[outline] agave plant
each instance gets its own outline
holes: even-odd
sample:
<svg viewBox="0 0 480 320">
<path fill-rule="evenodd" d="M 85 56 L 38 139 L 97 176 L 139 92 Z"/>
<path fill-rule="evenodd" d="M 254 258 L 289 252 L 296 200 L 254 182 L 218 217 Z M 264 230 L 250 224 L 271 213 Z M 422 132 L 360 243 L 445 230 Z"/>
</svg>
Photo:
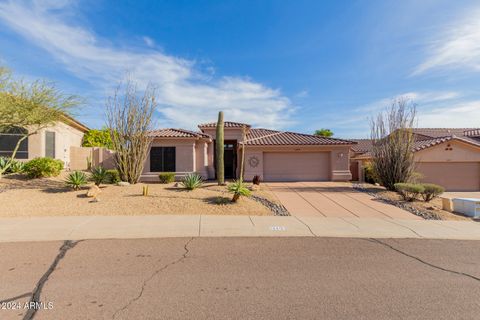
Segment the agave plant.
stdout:
<svg viewBox="0 0 480 320">
<path fill-rule="evenodd" d="M 201 176 L 197 173 L 188 173 L 183 179 L 181 183 L 187 190 L 193 190 L 199 187 L 203 184 L 203 180 Z"/>
<path fill-rule="evenodd" d="M 8 171 L 10 171 L 12 173 L 19 173 L 23 172 L 23 171 L 25 164 L 24 162 L 18 161 L 13 161 Z"/>
<path fill-rule="evenodd" d="M 236 202 L 240 197 L 241 196 L 249 196 L 251 195 L 251 191 L 245 186 L 241 180 L 237 180 L 232 183 L 228 185 L 228 191 L 232 193 L 233 193 L 233 195 L 232 202 Z"/>
<path fill-rule="evenodd" d="M 86 184 L 87 184 L 87 177 L 85 173 L 80 171 L 75 171 L 71 173 L 70 173 L 65 181 L 66 185 L 73 188 L 74 190 L 78 190 L 82 186 Z"/>
<path fill-rule="evenodd" d="M 95 185 L 100 186 L 100 184 L 107 182 L 109 178 L 109 172 L 104 167 L 100 166 L 96 167 L 95 167 L 91 170 L 92 174 L 91 178 Z"/>
</svg>

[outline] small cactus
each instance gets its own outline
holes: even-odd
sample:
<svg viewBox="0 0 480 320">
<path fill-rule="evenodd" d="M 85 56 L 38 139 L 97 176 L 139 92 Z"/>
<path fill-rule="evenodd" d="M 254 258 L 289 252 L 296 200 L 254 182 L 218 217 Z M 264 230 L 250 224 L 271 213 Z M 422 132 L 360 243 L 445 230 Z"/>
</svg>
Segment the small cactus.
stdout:
<svg viewBox="0 0 480 320">
<path fill-rule="evenodd" d="M 143 190 L 142 195 L 144 196 L 148 196 L 149 194 L 149 187 L 150 186 L 146 185 L 144 187 L 143 185 Z"/>
</svg>

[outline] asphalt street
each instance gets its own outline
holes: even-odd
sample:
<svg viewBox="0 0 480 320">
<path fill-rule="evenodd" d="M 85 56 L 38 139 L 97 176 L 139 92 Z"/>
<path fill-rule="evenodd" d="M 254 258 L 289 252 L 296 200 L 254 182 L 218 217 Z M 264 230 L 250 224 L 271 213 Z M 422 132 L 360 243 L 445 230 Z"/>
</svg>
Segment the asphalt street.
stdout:
<svg viewBox="0 0 480 320">
<path fill-rule="evenodd" d="M 480 241 L 323 238 L 297 238 L 176 238 L 121 240 L 88 240 L 76 242 L 46 242 L 0 243 L 0 301 L 0 319 L 447 319 L 480 319 Z"/>
</svg>

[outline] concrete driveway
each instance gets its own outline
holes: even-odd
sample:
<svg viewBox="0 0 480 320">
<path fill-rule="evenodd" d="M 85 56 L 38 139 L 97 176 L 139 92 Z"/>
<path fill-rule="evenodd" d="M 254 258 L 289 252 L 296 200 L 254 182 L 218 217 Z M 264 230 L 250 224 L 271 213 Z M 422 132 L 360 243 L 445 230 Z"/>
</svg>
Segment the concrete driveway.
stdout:
<svg viewBox="0 0 480 320">
<path fill-rule="evenodd" d="M 387 218 L 406 219 L 415 220 L 423 220 L 423 219 L 404 210 L 377 200 L 365 193 L 354 190 L 350 183 L 324 182 L 277 182 L 273 183 L 266 183 L 282 204 L 289 210 L 292 215 L 302 217 L 334 217 Z"/>
</svg>

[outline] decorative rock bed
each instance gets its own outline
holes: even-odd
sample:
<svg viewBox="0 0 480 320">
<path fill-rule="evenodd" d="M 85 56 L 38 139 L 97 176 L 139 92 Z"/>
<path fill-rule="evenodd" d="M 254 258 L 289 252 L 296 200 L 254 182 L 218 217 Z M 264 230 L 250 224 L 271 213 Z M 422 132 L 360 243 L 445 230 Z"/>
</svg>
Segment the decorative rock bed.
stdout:
<svg viewBox="0 0 480 320">
<path fill-rule="evenodd" d="M 381 201 L 405 210 L 413 214 L 421 217 L 427 220 L 441 220 L 441 218 L 435 213 L 420 209 L 408 204 L 408 203 L 402 201 L 394 200 L 384 197 L 376 193 L 368 191 L 362 184 L 353 184 L 354 189 L 368 194 L 376 199 L 381 200 Z"/>
<path fill-rule="evenodd" d="M 262 204 L 273 212 L 275 216 L 290 216 L 290 214 L 286 208 L 280 204 L 277 204 L 269 200 L 262 197 L 261 197 L 253 195 L 248 198 L 250 198 Z"/>
</svg>

